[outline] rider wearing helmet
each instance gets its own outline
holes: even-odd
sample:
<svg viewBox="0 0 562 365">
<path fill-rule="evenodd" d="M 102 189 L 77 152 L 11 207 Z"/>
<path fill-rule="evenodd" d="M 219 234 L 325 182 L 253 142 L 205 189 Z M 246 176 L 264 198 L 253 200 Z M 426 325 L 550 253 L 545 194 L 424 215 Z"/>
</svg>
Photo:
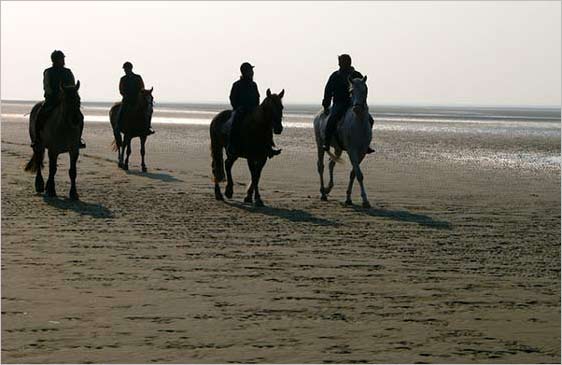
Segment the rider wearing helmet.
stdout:
<svg viewBox="0 0 562 365">
<path fill-rule="evenodd" d="M 351 57 L 346 54 L 338 55 L 339 70 L 332 73 L 325 87 L 324 97 L 322 104 L 325 114 L 329 116 L 326 126 L 323 150 L 329 151 L 330 146 L 330 142 L 336 130 L 337 123 L 345 114 L 351 105 L 351 99 L 349 91 L 349 79 L 362 78 L 362 74 L 354 69 L 351 64 Z M 371 153 L 375 151 L 369 146 L 367 153 Z M 330 111 L 330 105 L 333 98 L 333 105 Z M 372 117 L 369 115 L 372 126 L 373 122 Z"/>
<path fill-rule="evenodd" d="M 122 96 L 122 103 L 119 109 L 117 119 L 116 127 L 119 132 L 122 128 L 122 120 L 124 115 L 135 107 L 137 102 L 140 91 L 144 89 L 144 83 L 142 77 L 132 71 L 133 67 L 132 63 L 127 61 L 122 65 L 125 72 L 125 75 L 121 77 L 119 84 L 119 91 Z M 148 135 L 155 133 L 150 124 L 150 120 L 148 120 Z"/>
<path fill-rule="evenodd" d="M 43 85 L 45 101 L 39 110 L 36 121 L 36 128 L 35 139 L 32 143 L 32 147 L 35 147 L 40 141 L 39 133 L 48 119 L 51 113 L 58 105 L 60 101 L 61 86 L 75 86 L 75 79 L 71 70 L 65 67 L 65 56 L 63 52 L 59 50 L 55 50 L 51 54 L 52 67 L 45 69 L 43 73 Z M 84 148 L 85 144 L 81 141 L 80 147 Z"/>
<path fill-rule="evenodd" d="M 260 100 L 260 96 L 257 85 L 253 80 L 254 72 L 253 70 L 254 66 L 247 62 L 243 62 L 240 68 L 241 75 L 239 80 L 232 85 L 230 96 L 230 101 L 234 112 L 227 150 L 228 154 L 233 155 L 238 153 L 240 148 L 240 132 L 242 121 L 245 117 L 259 106 Z M 274 144 L 272 139 L 268 155 L 269 158 L 278 155 L 282 151 L 273 149 Z"/>
</svg>

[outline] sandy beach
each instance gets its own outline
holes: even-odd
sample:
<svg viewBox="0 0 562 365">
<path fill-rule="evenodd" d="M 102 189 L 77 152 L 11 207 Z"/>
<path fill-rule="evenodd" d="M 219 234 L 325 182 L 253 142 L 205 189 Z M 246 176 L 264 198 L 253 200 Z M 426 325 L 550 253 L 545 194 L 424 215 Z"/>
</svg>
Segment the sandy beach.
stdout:
<svg viewBox="0 0 562 365">
<path fill-rule="evenodd" d="M 235 165 L 235 195 L 233 201 L 215 202 L 211 183 L 208 127 L 159 124 L 147 145 L 148 173 L 140 173 L 139 140 L 134 140 L 130 171 L 118 170 L 109 125 L 88 122 L 83 135 L 88 147 L 82 151 L 78 165 L 79 202 L 68 202 L 68 156 L 60 157 L 57 178 L 58 199 L 46 199 L 34 193 L 33 176 L 22 171 L 31 154 L 25 121 L 2 117 L 2 234 L 2 363 L 362 363 L 560 363 L 560 168 L 481 163 L 470 157 L 472 152 L 486 150 L 492 155 L 530 150 L 560 154 L 560 139 L 500 134 L 466 138 L 458 134 L 417 133 L 400 130 L 374 130 L 376 152 L 362 164 L 372 209 L 361 209 L 358 185 L 354 189 L 354 207 L 343 206 L 350 163 L 336 166 L 336 185 L 328 202 L 320 202 L 313 129 L 288 128 L 275 140 L 284 153 L 267 163 L 260 187 L 265 209 L 242 204 L 248 173 L 243 159 Z M 434 158 L 435 152 L 449 148 L 467 151 L 465 159 Z"/>
</svg>

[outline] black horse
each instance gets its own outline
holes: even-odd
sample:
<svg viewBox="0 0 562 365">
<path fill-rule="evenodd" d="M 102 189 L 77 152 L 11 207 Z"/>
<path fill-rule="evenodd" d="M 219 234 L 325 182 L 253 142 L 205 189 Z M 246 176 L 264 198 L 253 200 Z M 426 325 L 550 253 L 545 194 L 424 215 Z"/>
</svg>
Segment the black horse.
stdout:
<svg viewBox="0 0 562 365">
<path fill-rule="evenodd" d="M 61 90 L 59 103 L 52 112 L 39 132 L 36 127 L 38 113 L 42 102 L 36 104 L 30 113 L 29 132 L 32 140 L 38 140 L 34 138 L 38 132 L 41 141 L 36 144 L 32 157 L 25 167 L 25 171 L 36 172 L 35 187 L 38 193 L 45 191 L 45 185 L 41 172 L 46 148 L 48 150 L 49 160 L 49 175 L 46 187 L 46 197 L 56 197 L 55 180 L 54 180 L 57 169 L 58 154 L 69 152 L 70 156 L 70 163 L 69 176 L 71 180 L 71 186 L 69 195 L 70 199 L 75 200 L 79 198 L 76 187 L 77 170 L 76 166 L 79 155 L 80 142 L 84 124 L 84 117 L 80 110 L 80 97 L 78 93 L 80 82 L 78 81 L 75 86 L 60 86 Z"/>
<path fill-rule="evenodd" d="M 231 170 L 234 163 L 239 157 L 246 158 L 251 174 L 251 180 L 244 202 L 252 203 L 255 198 L 254 205 L 259 206 L 264 206 L 259 193 L 259 182 L 262 170 L 268 158 L 268 152 L 271 147 L 273 139 L 273 133 L 280 135 L 283 129 L 282 123 L 283 111 L 282 99 L 284 95 L 284 89 L 278 94 L 272 94 L 268 88 L 267 96 L 263 101 L 253 112 L 248 114 L 241 122 L 240 131 L 240 147 L 237 155 L 233 156 L 227 155 L 227 159 L 223 163 L 223 150 L 226 146 L 231 126 L 231 110 L 222 111 L 213 118 L 210 127 L 212 162 L 212 169 L 215 186 L 215 197 L 218 201 L 223 199 L 219 183 L 224 181 L 226 168 L 227 185 L 225 191 L 226 197 L 230 199 L 233 195 L 233 181 Z"/>
</svg>

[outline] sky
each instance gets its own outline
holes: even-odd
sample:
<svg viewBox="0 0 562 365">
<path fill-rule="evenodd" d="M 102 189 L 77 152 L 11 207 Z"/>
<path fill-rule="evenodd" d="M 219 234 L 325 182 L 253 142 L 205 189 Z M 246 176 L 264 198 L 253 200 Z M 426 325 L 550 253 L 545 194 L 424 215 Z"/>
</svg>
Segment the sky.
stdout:
<svg viewBox="0 0 562 365">
<path fill-rule="evenodd" d="M 561 106 L 561 5 L 559 1 L 536 2 L 480 2 L 472 1 L 450 2 L 243 2 L 23 2 L 1 1 L 1 72 L 0 95 L 3 100 L 38 100 L 42 98 L 42 73 L 50 64 L 50 54 L 55 48 L 65 51 L 67 65 L 81 83 L 82 101 L 119 101 L 118 82 L 123 73 L 122 65 L 126 60 L 133 63 L 135 72 L 141 74 L 148 88 L 153 87 L 157 102 L 228 102 L 230 86 L 239 78 L 239 65 L 246 60 L 255 65 L 255 79 L 263 97 L 269 87 L 274 93 L 286 89 L 285 103 L 320 104 L 325 84 L 331 72 L 337 70 L 337 54 L 350 53 L 355 68 L 368 76 L 369 104 L 390 105 L 454 105 Z"/>
</svg>

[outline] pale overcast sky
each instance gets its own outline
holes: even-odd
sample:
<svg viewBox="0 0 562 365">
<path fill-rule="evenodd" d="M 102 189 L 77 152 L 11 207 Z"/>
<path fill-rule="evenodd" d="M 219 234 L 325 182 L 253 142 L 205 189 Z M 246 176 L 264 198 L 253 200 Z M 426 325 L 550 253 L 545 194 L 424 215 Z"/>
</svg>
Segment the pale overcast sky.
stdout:
<svg viewBox="0 0 562 365">
<path fill-rule="evenodd" d="M 131 61 L 160 102 L 227 102 L 231 84 L 239 77 L 239 64 L 246 60 L 256 65 L 255 78 L 263 96 L 268 86 L 275 92 L 286 89 L 286 103 L 320 103 L 325 83 L 330 73 L 337 69 L 337 54 L 350 53 L 357 69 L 368 76 L 370 104 L 497 105 L 561 105 L 561 2 L 441 2 L 200 2 L 1 2 L 1 99 L 40 99 L 42 95 L 42 71 L 50 65 L 50 54 L 55 48 L 65 51 L 67 65 L 81 82 L 81 96 L 84 101 L 114 101 L 119 99 L 117 87 L 123 61 Z"/>
</svg>

